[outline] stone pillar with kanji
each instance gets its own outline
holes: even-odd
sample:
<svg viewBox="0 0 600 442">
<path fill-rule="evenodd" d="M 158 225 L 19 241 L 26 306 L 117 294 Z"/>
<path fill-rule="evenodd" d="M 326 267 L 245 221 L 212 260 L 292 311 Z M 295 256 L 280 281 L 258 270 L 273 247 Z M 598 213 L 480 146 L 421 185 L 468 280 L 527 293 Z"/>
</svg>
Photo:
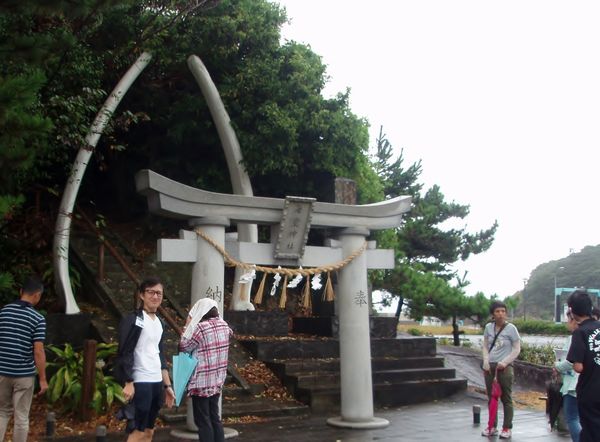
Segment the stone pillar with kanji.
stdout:
<svg viewBox="0 0 600 442">
<path fill-rule="evenodd" d="M 374 417 L 371 360 L 369 317 L 370 306 L 368 297 L 367 272 L 367 258 L 365 254 L 361 254 L 339 271 L 337 301 L 338 306 L 340 359 L 341 395 L 341 416 L 328 419 L 330 425 L 349 428 L 382 428 L 390 424 L 386 419 Z M 362 246 L 369 234 L 369 230 L 362 228 L 346 228 L 339 235 L 343 256 L 347 257 Z"/>
</svg>

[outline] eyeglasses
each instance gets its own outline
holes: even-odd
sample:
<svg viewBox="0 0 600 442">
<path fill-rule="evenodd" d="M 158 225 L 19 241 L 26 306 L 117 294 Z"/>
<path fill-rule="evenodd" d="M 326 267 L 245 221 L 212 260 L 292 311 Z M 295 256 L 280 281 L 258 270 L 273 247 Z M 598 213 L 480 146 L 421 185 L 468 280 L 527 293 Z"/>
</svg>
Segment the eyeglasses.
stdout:
<svg viewBox="0 0 600 442">
<path fill-rule="evenodd" d="M 163 296 L 163 292 L 158 290 L 147 289 L 146 288 L 144 292 L 152 296 L 162 297 Z"/>
</svg>

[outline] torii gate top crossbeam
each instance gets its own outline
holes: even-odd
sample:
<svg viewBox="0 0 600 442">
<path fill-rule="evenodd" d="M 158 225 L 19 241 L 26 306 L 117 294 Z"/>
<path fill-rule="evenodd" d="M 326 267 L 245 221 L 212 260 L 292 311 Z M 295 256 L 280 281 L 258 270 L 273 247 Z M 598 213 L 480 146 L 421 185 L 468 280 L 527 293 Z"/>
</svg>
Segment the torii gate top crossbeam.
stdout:
<svg viewBox="0 0 600 442">
<path fill-rule="evenodd" d="M 212 192 L 184 185 L 147 169 L 139 171 L 136 175 L 136 190 L 147 197 L 150 211 L 170 218 L 189 219 L 210 216 L 224 216 L 234 222 L 253 223 L 268 225 L 278 224 L 281 220 L 285 199 L 225 194 Z M 311 227 L 328 228 L 362 227 L 371 230 L 391 228 L 400 226 L 403 214 L 411 208 L 411 196 L 401 196 L 396 198 L 369 205 L 349 205 L 318 202 L 314 202 Z"/>
</svg>

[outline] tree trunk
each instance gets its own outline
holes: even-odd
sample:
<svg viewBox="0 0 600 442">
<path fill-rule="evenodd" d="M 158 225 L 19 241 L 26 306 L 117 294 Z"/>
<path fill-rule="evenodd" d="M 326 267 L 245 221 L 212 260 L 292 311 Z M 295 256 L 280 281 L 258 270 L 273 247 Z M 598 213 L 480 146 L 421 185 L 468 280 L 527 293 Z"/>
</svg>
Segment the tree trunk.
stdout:
<svg viewBox="0 0 600 442">
<path fill-rule="evenodd" d="M 404 300 L 403 296 L 400 296 L 399 299 L 398 306 L 396 310 L 395 315 L 398 320 L 400 320 L 400 316 L 402 311 L 403 303 L 404 305 Z"/>
<path fill-rule="evenodd" d="M 456 346 L 460 346 L 460 341 L 459 336 L 460 338 L 460 333 L 459 329 L 456 318 L 457 319 L 456 315 L 453 315 L 452 320 L 453 341 L 453 345 Z"/>
</svg>

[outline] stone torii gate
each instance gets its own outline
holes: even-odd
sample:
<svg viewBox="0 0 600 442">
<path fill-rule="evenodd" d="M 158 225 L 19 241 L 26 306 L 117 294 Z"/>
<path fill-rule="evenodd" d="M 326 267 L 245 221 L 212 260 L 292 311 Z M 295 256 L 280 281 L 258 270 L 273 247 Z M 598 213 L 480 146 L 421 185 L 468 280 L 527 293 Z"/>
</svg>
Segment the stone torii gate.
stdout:
<svg viewBox="0 0 600 442">
<path fill-rule="evenodd" d="M 352 255 L 357 256 L 339 271 L 337 294 L 339 330 L 341 390 L 341 416 L 328 419 L 328 423 L 335 426 L 361 429 L 386 427 L 389 423 L 386 419 L 374 417 L 371 363 L 367 269 L 394 268 L 394 250 L 375 249 L 375 242 L 368 242 L 363 253 L 355 253 L 365 247 L 365 241 L 371 230 L 400 227 L 403 214 L 410 209 L 411 198 L 404 196 L 370 205 L 348 205 L 318 202 L 310 198 L 289 197 L 282 199 L 213 193 L 181 184 L 149 170 L 142 170 L 136 174 L 136 190 L 147 197 L 150 212 L 164 216 L 185 220 L 196 231 L 182 231 L 179 239 L 158 239 L 157 261 L 193 262 L 191 290 L 191 303 L 208 296 L 218 302 L 222 312 L 223 306 L 224 268 L 224 255 L 201 236 L 209 238 L 214 244 L 224 248 L 230 256 L 241 262 L 268 265 L 318 267 L 338 262 Z M 271 226 L 271 243 L 254 243 L 226 240 L 225 228 L 232 223 L 253 223 Z M 328 246 L 305 246 L 309 228 L 325 228 L 333 231 L 336 237 L 327 241 Z"/>
</svg>

